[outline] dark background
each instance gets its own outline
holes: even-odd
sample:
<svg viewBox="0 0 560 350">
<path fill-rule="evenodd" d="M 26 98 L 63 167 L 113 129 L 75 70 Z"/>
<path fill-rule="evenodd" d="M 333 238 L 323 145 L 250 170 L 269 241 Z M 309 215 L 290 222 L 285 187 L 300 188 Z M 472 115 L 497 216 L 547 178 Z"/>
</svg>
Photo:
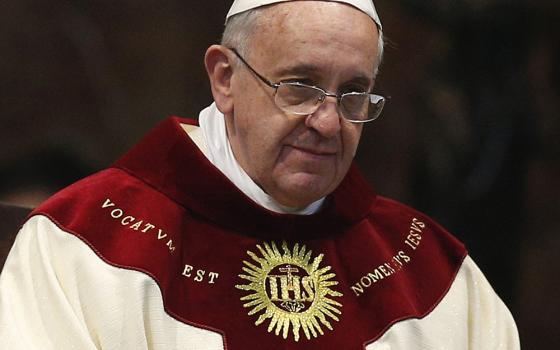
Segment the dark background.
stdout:
<svg viewBox="0 0 560 350">
<path fill-rule="evenodd" d="M 560 349 L 558 326 L 560 275 L 559 253 L 560 235 L 560 1 L 500 0 L 376 0 L 388 40 L 386 54 L 376 91 L 391 97 L 381 119 L 366 126 L 357 161 L 379 193 L 397 199 L 428 213 L 461 238 L 518 321 L 524 349 Z M 0 5 L 0 200 L 32 206 L 56 190 L 111 163 L 160 120 L 169 115 L 194 116 L 212 101 L 203 66 L 203 54 L 208 45 L 219 41 L 222 25 L 231 1 L 81 0 L 4 0 Z"/>
</svg>

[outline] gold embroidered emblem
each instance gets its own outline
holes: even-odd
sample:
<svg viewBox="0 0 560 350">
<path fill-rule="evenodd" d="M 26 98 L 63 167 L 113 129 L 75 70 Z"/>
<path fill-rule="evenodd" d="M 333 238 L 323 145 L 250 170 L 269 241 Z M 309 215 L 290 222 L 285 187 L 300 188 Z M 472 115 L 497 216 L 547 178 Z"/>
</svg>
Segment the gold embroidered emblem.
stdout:
<svg viewBox="0 0 560 350">
<path fill-rule="evenodd" d="M 333 279 L 336 275 L 330 272 L 331 266 L 319 267 L 324 254 L 317 255 L 311 262 L 312 252 L 306 250 L 305 245 L 300 248 L 297 242 L 291 251 L 286 242 L 281 242 L 282 253 L 273 242 L 255 246 L 261 252 L 261 257 L 250 251 L 246 252 L 254 262 L 244 261 L 243 271 L 247 274 L 240 274 L 239 277 L 246 280 L 249 284 L 235 286 L 236 288 L 251 292 L 240 299 L 247 302 L 242 306 L 252 309 L 247 314 L 252 315 L 262 312 L 254 324 L 258 326 L 267 319 L 271 319 L 268 328 L 268 333 L 274 329 L 277 336 L 281 334 L 286 340 L 291 326 L 295 342 L 299 340 L 301 328 L 307 339 L 324 334 L 321 324 L 332 331 L 332 326 L 327 317 L 336 321 L 341 313 L 339 309 L 343 305 L 331 298 L 340 297 L 343 294 L 330 288 L 339 283 Z"/>
</svg>

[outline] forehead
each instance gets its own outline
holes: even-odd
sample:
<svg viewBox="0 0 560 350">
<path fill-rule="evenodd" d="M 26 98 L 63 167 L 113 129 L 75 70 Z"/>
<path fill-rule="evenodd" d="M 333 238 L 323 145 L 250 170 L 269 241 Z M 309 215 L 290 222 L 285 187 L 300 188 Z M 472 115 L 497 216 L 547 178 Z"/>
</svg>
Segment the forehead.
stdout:
<svg viewBox="0 0 560 350">
<path fill-rule="evenodd" d="M 355 69 L 366 70 L 372 74 L 377 58 L 377 45 L 378 35 L 377 28 L 374 22 L 368 15 L 349 5 L 336 2 L 314 1 L 294 1 L 273 5 L 263 9 L 256 31 L 252 37 L 251 48 L 252 59 L 265 59 L 269 65 L 278 65 L 287 64 L 320 68 L 324 66 L 336 66 L 340 68 L 352 65 Z"/>
</svg>

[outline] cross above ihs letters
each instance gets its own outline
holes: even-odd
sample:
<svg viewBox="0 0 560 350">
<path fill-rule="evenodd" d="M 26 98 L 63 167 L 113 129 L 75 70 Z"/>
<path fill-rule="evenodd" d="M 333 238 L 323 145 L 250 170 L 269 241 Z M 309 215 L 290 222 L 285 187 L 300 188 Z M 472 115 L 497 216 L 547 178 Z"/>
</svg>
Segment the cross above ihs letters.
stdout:
<svg viewBox="0 0 560 350">
<path fill-rule="evenodd" d="M 282 272 L 286 272 L 287 274 L 287 287 L 290 289 L 288 290 L 292 290 L 294 289 L 292 272 L 297 272 L 299 271 L 297 268 L 293 267 L 289 264 L 288 264 L 283 268 L 279 268 L 279 271 Z"/>
</svg>

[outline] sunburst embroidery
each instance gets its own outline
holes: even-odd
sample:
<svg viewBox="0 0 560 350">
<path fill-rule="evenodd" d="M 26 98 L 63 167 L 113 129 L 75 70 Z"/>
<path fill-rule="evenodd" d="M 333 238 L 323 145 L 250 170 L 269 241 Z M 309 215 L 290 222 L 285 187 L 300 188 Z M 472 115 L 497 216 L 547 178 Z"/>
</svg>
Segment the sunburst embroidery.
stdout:
<svg viewBox="0 0 560 350">
<path fill-rule="evenodd" d="M 242 269 L 245 273 L 238 276 L 247 281 L 246 285 L 235 285 L 238 289 L 251 292 L 240 299 L 245 302 L 244 308 L 252 308 L 247 312 L 250 316 L 260 313 L 255 325 L 259 325 L 269 318 L 268 333 L 274 330 L 276 335 L 281 335 L 286 340 L 291 327 L 295 342 L 300 339 L 300 329 L 308 339 L 324 334 L 322 325 L 330 330 L 334 329 L 328 319 L 339 321 L 340 309 L 343 305 L 331 298 L 341 297 L 342 293 L 331 289 L 339 283 L 333 279 L 336 275 L 330 271 L 331 266 L 319 267 L 324 255 L 319 255 L 311 261 L 312 252 L 306 250 L 305 244 L 300 248 L 297 242 L 290 251 L 286 242 L 281 243 L 282 253 L 277 247 L 276 243 L 272 242 L 256 246 L 261 255 L 261 257 L 250 251 L 246 253 L 252 258 L 253 262 L 243 261 L 244 265 Z"/>
</svg>

